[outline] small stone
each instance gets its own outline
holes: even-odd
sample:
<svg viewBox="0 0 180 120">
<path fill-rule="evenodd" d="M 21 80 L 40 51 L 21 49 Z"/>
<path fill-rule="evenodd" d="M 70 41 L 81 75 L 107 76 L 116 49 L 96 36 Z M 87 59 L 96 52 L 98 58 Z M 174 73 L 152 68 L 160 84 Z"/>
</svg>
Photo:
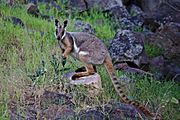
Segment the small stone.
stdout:
<svg viewBox="0 0 180 120">
<path fill-rule="evenodd" d="M 95 31 L 90 24 L 86 23 L 82 22 L 84 21 L 77 20 L 77 22 L 76 20 L 74 26 L 75 30 L 77 30 L 79 32 L 86 32 L 91 34 L 95 34 Z"/>
<path fill-rule="evenodd" d="M 27 6 L 27 13 L 35 16 L 38 17 L 40 14 L 38 7 L 38 6 L 32 3 L 29 3 Z"/>
</svg>

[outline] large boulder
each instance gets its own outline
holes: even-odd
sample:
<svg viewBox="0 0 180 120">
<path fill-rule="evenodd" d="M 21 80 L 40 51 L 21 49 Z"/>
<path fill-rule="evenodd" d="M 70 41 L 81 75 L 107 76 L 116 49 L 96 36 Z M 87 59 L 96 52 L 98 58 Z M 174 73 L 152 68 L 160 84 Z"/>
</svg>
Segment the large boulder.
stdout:
<svg viewBox="0 0 180 120">
<path fill-rule="evenodd" d="M 158 28 L 162 25 L 167 23 L 174 22 L 180 23 L 180 1 L 174 0 L 169 3 L 165 3 L 167 2 L 159 4 L 158 7 L 149 12 L 145 13 L 143 16 L 144 20 L 144 24 L 148 26 L 150 26 L 151 29 L 153 29 L 153 31 L 157 30 L 157 28 Z"/>
<path fill-rule="evenodd" d="M 146 36 L 146 38 L 147 42 L 155 45 L 162 49 L 162 56 L 160 57 L 153 58 L 150 63 L 151 69 L 152 67 L 154 71 L 154 67 L 158 72 L 159 70 L 160 75 L 165 77 L 172 78 L 176 81 L 180 81 L 180 76 L 179 78 L 180 70 L 180 24 L 178 23 L 168 23 L 160 30 L 153 34 L 150 34 Z"/>
<path fill-rule="evenodd" d="M 146 38 L 147 42 L 148 42 L 157 46 L 163 49 L 163 56 L 168 60 L 172 61 L 176 62 L 175 61 L 180 63 L 180 24 L 178 23 L 168 23 L 170 24 L 166 24 L 163 28 L 156 32 L 157 33 L 147 35 Z"/>
<path fill-rule="evenodd" d="M 121 0 L 70 0 L 68 5 L 70 9 L 74 9 L 79 12 L 82 12 L 90 9 L 95 7 L 104 12 L 110 13 L 112 16 L 113 20 L 118 20 L 124 17 L 128 17 L 130 16 L 128 12 L 124 6 L 123 5 Z"/>
<path fill-rule="evenodd" d="M 122 6 L 122 1 L 120 0 L 70 0 L 69 3 L 69 7 L 73 9 L 79 10 L 79 12 L 81 12 L 94 7 L 98 7 L 100 9 L 104 11 L 105 10 L 110 8 L 114 6 Z"/>
<path fill-rule="evenodd" d="M 158 6 L 161 2 L 161 0 L 141 0 L 141 6 L 142 8 L 145 12 L 154 10 L 154 9 L 158 7 Z"/>
<path fill-rule="evenodd" d="M 140 4 L 140 5 L 143 10 L 143 11 L 147 12 L 154 11 L 154 9 L 160 9 L 158 8 L 162 5 L 160 4 L 165 4 L 169 5 L 167 4 L 171 5 L 171 3 L 180 1 L 178 0 L 135 0 L 136 2 Z"/>
<path fill-rule="evenodd" d="M 116 34 L 114 38 L 111 40 L 109 50 L 110 54 L 112 58 L 115 62 L 130 62 L 136 64 L 138 66 L 139 66 L 142 58 L 142 56 L 141 56 L 143 52 L 144 46 L 144 42 L 143 44 L 144 38 L 141 34 L 133 32 L 129 30 L 119 30 Z"/>
</svg>

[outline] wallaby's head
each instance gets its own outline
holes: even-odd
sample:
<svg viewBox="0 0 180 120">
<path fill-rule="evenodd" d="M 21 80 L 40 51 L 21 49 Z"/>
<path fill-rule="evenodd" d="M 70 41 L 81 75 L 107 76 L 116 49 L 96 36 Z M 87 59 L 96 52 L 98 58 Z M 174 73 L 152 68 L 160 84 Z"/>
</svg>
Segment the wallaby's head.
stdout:
<svg viewBox="0 0 180 120">
<path fill-rule="evenodd" d="M 55 35 L 57 39 L 58 40 L 59 40 L 63 39 L 66 35 L 66 29 L 68 21 L 66 20 L 65 19 L 64 24 L 62 27 L 57 19 L 55 19 L 55 20 L 55 28 L 56 30 Z"/>
</svg>

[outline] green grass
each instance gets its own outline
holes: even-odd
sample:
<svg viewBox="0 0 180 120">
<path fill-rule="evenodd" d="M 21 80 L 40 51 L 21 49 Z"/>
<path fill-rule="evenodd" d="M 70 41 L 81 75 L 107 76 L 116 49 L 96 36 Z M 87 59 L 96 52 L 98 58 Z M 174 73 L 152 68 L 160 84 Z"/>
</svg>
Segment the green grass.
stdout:
<svg viewBox="0 0 180 120">
<path fill-rule="evenodd" d="M 45 20 L 28 15 L 25 10 L 25 6 L 22 6 L 10 8 L 0 3 L 0 12 L 5 16 L 15 16 L 21 19 L 26 24 L 26 28 L 24 29 L 18 26 L 11 25 L 11 22 L 5 21 L 1 16 L 0 19 L 0 63 L 0 119 L 4 120 L 9 118 L 7 107 L 8 100 L 11 98 L 21 98 L 22 91 L 30 84 L 34 84 L 28 76 L 28 75 L 33 74 L 39 69 L 42 68 L 42 60 L 45 61 L 45 67 L 47 70 L 46 76 L 43 75 L 36 79 L 40 81 L 35 85 L 40 88 L 57 83 L 63 73 L 68 71 L 61 71 L 57 77 L 59 79 L 55 79 L 54 75 L 55 75 L 53 66 L 51 65 L 53 50 L 56 54 L 55 57 L 61 62 L 58 45 L 54 36 L 54 25 L 53 21 L 49 22 Z M 135 85 L 129 85 L 128 93 L 129 98 L 140 101 L 142 103 L 146 103 L 152 111 L 156 112 L 160 108 L 160 112 L 163 116 L 167 120 L 171 118 L 176 119 L 180 117 L 178 113 L 180 112 L 178 105 L 175 101 L 180 98 L 179 87 L 176 83 L 168 81 L 162 82 L 157 81 L 152 78 L 145 77 L 141 77 L 136 75 L 129 75 L 132 79 L 136 80 Z M 74 16 L 70 16 L 69 19 L 68 31 L 74 31 L 73 26 L 74 22 L 77 18 L 81 20 L 91 24 L 95 30 L 96 36 L 100 38 L 107 44 L 109 44 L 107 40 L 113 37 L 115 33 L 115 30 L 113 30 L 113 23 L 109 20 L 108 15 L 105 15 L 95 9 L 94 9 L 80 15 L 75 13 Z M 119 101 L 118 96 L 113 88 L 110 78 L 107 73 L 103 66 L 98 66 L 98 72 L 102 79 L 103 90 L 101 95 L 91 100 L 91 102 L 84 103 L 80 100 L 83 96 L 88 97 L 84 88 L 83 87 L 75 88 L 73 93 L 72 93 L 75 97 L 77 104 L 77 111 L 84 107 L 86 103 L 92 106 L 99 105 L 102 103 L 106 103 L 111 100 Z M 161 50 L 160 49 L 150 45 L 146 45 L 145 48 L 146 53 L 151 57 L 157 56 L 161 54 Z M 72 70 L 83 65 L 79 62 L 75 61 L 69 57 L 67 63 L 66 68 L 70 68 Z M 48 14 L 60 19 L 62 22 L 66 17 L 59 13 L 55 10 L 51 10 Z M 125 74 L 119 71 L 116 71 L 117 77 Z M 40 11 L 43 11 L 45 14 L 44 5 L 40 6 Z M 62 65 L 60 63 L 59 69 L 62 69 Z M 41 32 L 45 32 L 43 36 L 41 36 Z"/>
<path fill-rule="evenodd" d="M 147 44 L 146 42 L 145 47 L 145 53 L 151 58 L 156 57 L 160 55 L 162 55 L 163 51 L 163 49 L 157 46 L 152 44 Z"/>
</svg>

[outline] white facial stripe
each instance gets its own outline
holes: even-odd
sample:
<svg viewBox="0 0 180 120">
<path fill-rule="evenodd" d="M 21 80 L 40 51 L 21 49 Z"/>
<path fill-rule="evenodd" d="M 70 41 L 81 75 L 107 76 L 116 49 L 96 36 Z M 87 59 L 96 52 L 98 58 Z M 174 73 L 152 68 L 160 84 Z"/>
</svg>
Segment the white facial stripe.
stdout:
<svg viewBox="0 0 180 120">
<path fill-rule="evenodd" d="M 73 47 L 75 52 L 78 53 L 79 51 L 79 49 L 76 44 L 75 41 L 74 37 L 72 36 L 74 44 L 73 43 L 74 46 Z"/>
<path fill-rule="evenodd" d="M 66 26 L 64 29 L 64 33 L 61 39 L 65 39 L 64 38 L 66 35 Z"/>
<path fill-rule="evenodd" d="M 61 39 L 64 39 L 66 35 L 66 31 L 65 30 L 64 34 Z"/>
<path fill-rule="evenodd" d="M 80 50 L 79 55 L 88 55 L 90 53 L 86 51 L 81 51 Z"/>
</svg>

